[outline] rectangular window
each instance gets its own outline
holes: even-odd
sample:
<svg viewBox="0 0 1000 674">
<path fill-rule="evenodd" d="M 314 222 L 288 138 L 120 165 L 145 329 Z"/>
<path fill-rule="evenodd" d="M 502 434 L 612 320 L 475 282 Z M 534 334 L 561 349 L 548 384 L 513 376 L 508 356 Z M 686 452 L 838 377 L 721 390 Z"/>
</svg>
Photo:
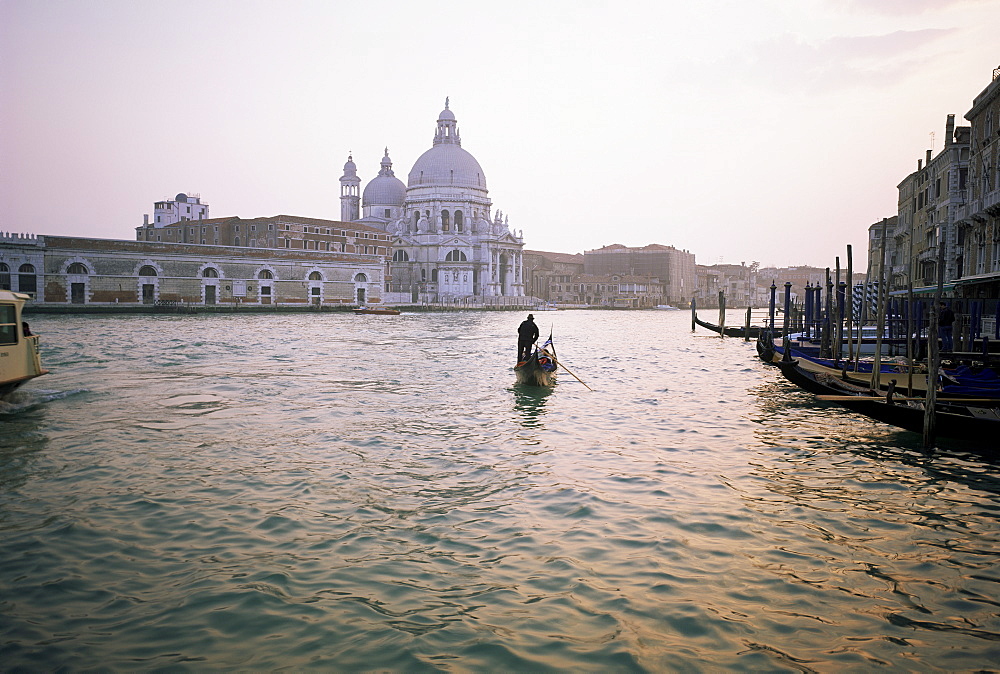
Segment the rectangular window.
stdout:
<svg viewBox="0 0 1000 674">
<path fill-rule="evenodd" d="M 16 320 L 16 313 L 14 305 L 0 305 L 0 344 L 5 345 L 16 344 L 18 335 Z"/>
</svg>

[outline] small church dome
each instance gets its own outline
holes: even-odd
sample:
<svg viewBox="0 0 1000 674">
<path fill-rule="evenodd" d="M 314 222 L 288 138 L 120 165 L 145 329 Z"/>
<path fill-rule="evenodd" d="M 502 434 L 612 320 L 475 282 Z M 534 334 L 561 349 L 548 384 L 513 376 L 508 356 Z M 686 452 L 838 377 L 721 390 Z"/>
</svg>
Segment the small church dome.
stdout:
<svg viewBox="0 0 1000 674">
<path fill-rule="evenodd" d="M 367 184 L 362 195 L 362 206 L 394 206 L 403 207 L 406 195 L 406 187 L 400 179 L 396 178 L 392 169 L 392 163 L 386 148 L 384 157 L 381 161 L 381 169 L 378 175 Z"/>
</svg>

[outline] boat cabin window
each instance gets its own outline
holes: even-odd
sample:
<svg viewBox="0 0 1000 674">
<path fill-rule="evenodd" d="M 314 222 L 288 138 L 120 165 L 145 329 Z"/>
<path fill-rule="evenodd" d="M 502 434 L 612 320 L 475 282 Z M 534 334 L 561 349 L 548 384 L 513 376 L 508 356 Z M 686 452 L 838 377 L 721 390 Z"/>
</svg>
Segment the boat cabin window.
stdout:
<svg viewBox="0 0 1000 674">
<path fill-rule="evenodd" d="M 15 306 L 10 304 L 0 304 L 0 345 L 8 345 L 17 343 L 17 327 Z"/>
</svg>

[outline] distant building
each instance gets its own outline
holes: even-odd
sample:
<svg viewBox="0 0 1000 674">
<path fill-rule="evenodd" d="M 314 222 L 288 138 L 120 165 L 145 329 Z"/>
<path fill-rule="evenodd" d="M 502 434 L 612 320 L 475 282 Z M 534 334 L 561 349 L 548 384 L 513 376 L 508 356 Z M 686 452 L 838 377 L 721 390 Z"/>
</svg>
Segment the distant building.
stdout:
<svg viewBox="0 0 1000 674">
<path fill-rule="evenodd" d="M 184 193 L 178 193 L 173 200 L 163 200 L 154 203 L 154 223 L 148 223 L 148 216 L 146 216 L 144 224 L 156 227 L 162 227 L 184 221 L 209 219 L 209 205 L 201 203 L 200 195 L 188 195 Z"/>
<path fill-rule="evenodd" d="M 964 115 L 971 125 L 968 183 L 961 193 L 965 201 L 956 208 L 956 221 L 962 236 L 960 244 L 962 265 L 961 276 L 956 282 L 958 293 L 968 297 L 1000 297 L 1000 67 L 993 71 L 993 81 L 974 99 L 972 108 Z"/>
<path fill-rule="evenodd" d="M 655 279 L 662 288 L 662 301 L 672 304 L 687 304 L 697 291 L 697 278 L 695 270 L 695 256 L 690 252 L 659 244 L 652 244 L 642 247 L 627 247 L 618 243 L 601 248 L 584 252 L 584 270 L 586 274 L 594 276 L 626 276 L 638 278 Z"/>
<path fill-rule="evenodd" d="M 718 306 L 718 294 L 721 290 L 725 295 L 725 300 L 728 307 L 741 307 L 756 306 L 760 303 L 756 291 L 759 263 L 753 262 L 749 266 L 744 263 L 739 264 L 697 265 L 696 269 L 698 286 L 697 305 L 705 307 Z"/>
<path fill-rule="evenodd" d="M 528 295 L 549 302 L 555 301 L 558 295 L 552 290 L 555 284 L 568 284 L 571 278 L 582 274 L 584 270 L 584 259 L 582 254 L 559 253 L 524 250 L 524 258 L 525 288 Z"/>
<path fill-rule="evenodd" d="M 654 307 L 663 303 L 663 285 L 658 278 L 623 274 L 594 275 L 590 274 L 577 274 L 568 276 L 554 276 L 549 291 L 552 303 L 564 305 L 638 309 Z"/>
<path fill-rule="evenodd" d="M 199 220 L 184 221 L 160 226 L 145 224 L 137 228 L 137 240 L 141 241 L 275 249 L 307 250 L 387 256 L 391 254 L 391 237 L 377 228 L 363 224 L 284 215 L 276 216 L 244 219 L 237 216 Z"/>
</svg>

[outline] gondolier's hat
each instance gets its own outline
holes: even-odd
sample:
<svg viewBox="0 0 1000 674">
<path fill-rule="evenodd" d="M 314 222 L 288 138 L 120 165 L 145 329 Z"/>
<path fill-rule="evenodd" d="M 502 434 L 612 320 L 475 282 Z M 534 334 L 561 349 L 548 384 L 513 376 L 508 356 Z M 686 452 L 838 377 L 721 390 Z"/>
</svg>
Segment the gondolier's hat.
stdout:
<svg viewBox="0 0 1000 674">
<path fill-rule="evenodd" d="M 529 319 L 533 319 L 533 314 L 528 314 L 527 318 Z"/>
</svg>

